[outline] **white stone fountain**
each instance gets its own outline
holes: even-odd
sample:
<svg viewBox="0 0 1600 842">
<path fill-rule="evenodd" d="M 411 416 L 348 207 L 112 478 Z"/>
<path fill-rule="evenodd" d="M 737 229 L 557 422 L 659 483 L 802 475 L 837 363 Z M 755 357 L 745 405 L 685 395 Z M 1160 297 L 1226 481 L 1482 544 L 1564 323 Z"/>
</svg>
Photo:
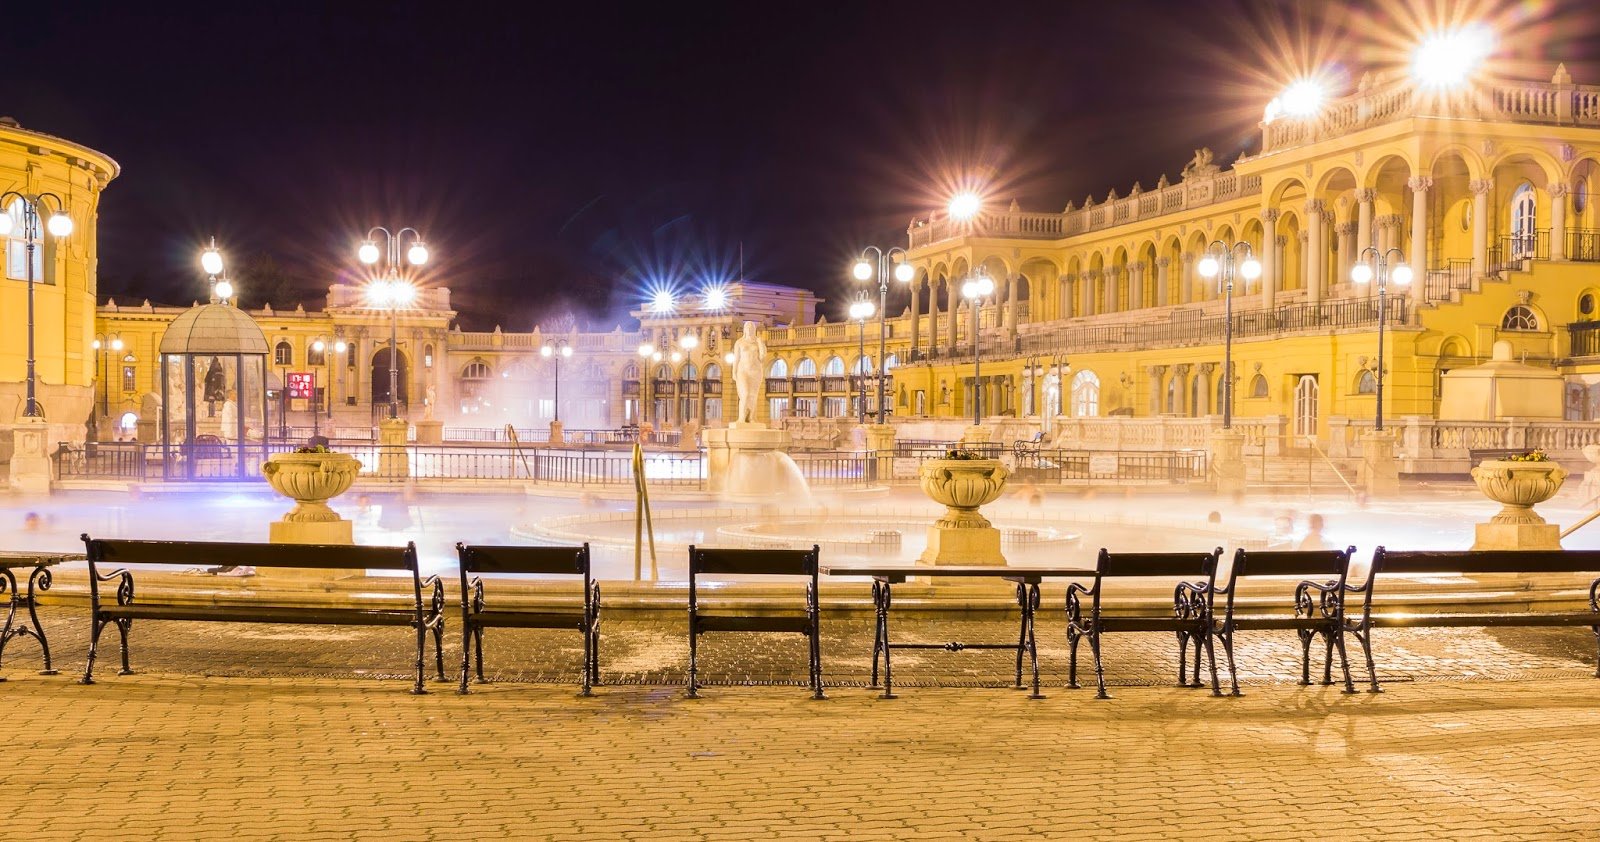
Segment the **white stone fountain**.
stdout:
<svg viewBox="0 0 1600 842">
<path fill-rule="evenodd" d="M 741 338 L 733 348 L 733 373 L 738 403 L 736 420 L 725 429 L 706 429 L 700 434 L 707 450 L 707 481 L 710 490 L 728 499 L 749 501 L 783 499 L 802 505 L 810 500 L 809 487 L 801 471 L 787 452 L 792 443 L 788 431 L 773 429 L 756 419 L 764 391 L 766 345 L 758 335 L 755 322 L 745 321 Z"/>
</svg>

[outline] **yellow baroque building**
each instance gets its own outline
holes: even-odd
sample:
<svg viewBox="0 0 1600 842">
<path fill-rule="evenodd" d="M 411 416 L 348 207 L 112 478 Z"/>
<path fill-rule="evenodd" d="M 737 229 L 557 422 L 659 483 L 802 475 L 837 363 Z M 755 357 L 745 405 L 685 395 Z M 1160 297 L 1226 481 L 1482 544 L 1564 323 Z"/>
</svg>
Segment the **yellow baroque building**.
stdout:
<svg viewBox="0 0 1600 842">
<path fill-rule="evenodd" d="M 0 451 L 9 453 L 12 424 L 25 412 L 29 330 L 28 315 L 29 269 L 33 276 L 33 336 L 37 406 L 49 423 L 50 440 L 83 441 L 90 408 L 94 355 L 92 346 L 97 280 L 97 223 L 101 191 L 119 174 L 118 164 L 106 155 L 71 141 L 25 128 L 9 117 L 0 119 L 0 196 L 0 213 L 10 217 L 9 235 L 0 238 L 0 389 Z M 23 196 L 36 202 L 41 217 L 30 265 Z M 59 209 L 73 219 L 73 232 L 60 239 L 44 231 L 43 221 Z"/>
</svg>

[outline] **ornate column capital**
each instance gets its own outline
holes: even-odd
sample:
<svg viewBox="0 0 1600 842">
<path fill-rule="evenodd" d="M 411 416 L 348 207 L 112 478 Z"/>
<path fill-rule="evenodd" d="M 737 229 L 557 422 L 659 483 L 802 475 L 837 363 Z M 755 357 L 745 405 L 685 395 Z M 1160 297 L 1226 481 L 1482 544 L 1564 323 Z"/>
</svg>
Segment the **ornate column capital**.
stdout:
<svg viewBox="0 0 1600 842">
<path fill-rule="evenodd" d="M 1142 261 L 1136 261 L 1128 265 L 1128 268 L 1131 273 L 1142 275 L 1147 265 Z"/>
<path fill-rule="evenodd" d="M 1372 203 L 1377 197 L 1378 191 L 1374 188 L 1361 188 L 1356 191 L 1356 197 L 1359 202 L 1366 203 Z"/>
<path fill-rule="evenodd" d="M 1407 183 L 1408 188 L 1414 193 L 1425 192 L 1433 187 L 1433 179 L 1429 176 L 1418 175 L 1409 179 Z"/>
<path fill-rule="evenodd" d="M 1261 211 L 1260 216 L 1261 220 L 1266 223 L 1271 224 L 1275 223 L 1281 217 L 1281 211 L 1276 208 L 1268 208 Z"/>
<path fill-rule="evenodd" d="M 1287 246 L 1288 242 L 1288 237 L 1285 235 L 1280 235 L 1275 238 L 1276 245 L 1281 248 Z"/>
<path fill-rule="evenodd" d="M 1191 265 L 1199 258 L 1197 254 L 1190 252 L 1186 252 L 1181 255 L 1183 261 L 1186 266 Z"/>
<path fill-rule="evenodd" d="M 1469 189 L 1475 195 L 1485 195 L 1491 191 L 1493 187 L 1493 181 L 1490 179 L 1476 179 L 1469 182 Z"/>
<path fill-rule="evenodd" d="M 1303 245 L 1308 242 L 1309 238 L 1309 231 L 1300 231 L 1298 234 L 1299 242 Z"/>
<path fill-rule="evenodd" d="M 1163 269 L 1168 268 L 1171 264 L 1171 258 L 1167 256 L 1159 257 L 1156 262 L 1157 266 Z"/>
<path fill-rule="evenodd" d="M 1108 279 L 1114 280 L 1121 275 L 1124 268 L 1123 266 L 1115 265 L 1105 267 L 1104 272 Z"/>
<path fill-rule="evenodd" d="M 1168 367 L 1167 365 L 1162 364 L 1160 365 L 1151 365 L 1147 367 L 1147 369 L 1151 377 L 1159 379 L 1163 376 Z"/>
<path fill-rule="evenodd" d="M 1338 225 L 1335 230 L 1340 236 L 1354 235 L 1358 233 L 1359 224 L 1352 222 L 1346 222 Z"/>
<path fill-rule="evenodd" d="M 1570 191 L 1570 187 L 1565 183 L 1561 182 L 1557 182 L 1549 185 L 1547 191 L 1551 198 L 1555 199 L 1562 198 L 1568 195 Z"/>
<path fill-rule="evenodd" d="M 1305 209 L 1308 214 L 1315 214 L 1320 215 L 1324 209 L 1325 205 L 1324 201 L 1320 199 L 1309 199 L 1305 205 Z"/>
<path fill-rule="evenodd" d="M 1209 362 L 1202 362 L 1198 366 L 1200 373 L 1208 375 L 1219 366 L 1217 363 Z"/>
<path fill-rule="evenodd" d="M 1191 368 L 1191 364 L 1187 363 L 1183 363 L 1181 364 L 1173 365 L 1172 370 L 1174 374 L 1180 376 L 1187 375 Z"/>
</svg>

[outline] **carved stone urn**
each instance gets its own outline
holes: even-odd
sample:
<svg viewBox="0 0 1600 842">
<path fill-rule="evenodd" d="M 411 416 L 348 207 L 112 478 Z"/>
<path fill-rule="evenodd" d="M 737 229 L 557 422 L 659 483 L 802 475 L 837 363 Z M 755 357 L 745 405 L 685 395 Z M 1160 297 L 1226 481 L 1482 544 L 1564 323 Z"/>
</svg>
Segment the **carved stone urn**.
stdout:
<svg viewBox="0 0 1600 842">
<path fill-rule="evenodd" d="M 979 508 L 1001 497 L 1009 473 L 998 459 L 935 459 L 922 463 L 919 473 L 922 490 L 934 501 L 946 507 L 946 513 L 928 530 L 928 547 L 919 560 L 923 563 L 938 565 L 961 564 L 1006 564 L 1000 550 L 1001 538 L 999 531 L 979 512 Z"/>
<path fill-rule="evenodd" d="M 275 491 L 296 501 L 296 507 L 283 517 L 284 522 L 307 523 L 340 521 L 341 517 L 328 506 L 327 501 L 347 491 L 352 485 L 362 465 L 358 460 L 347 454 L 332 452 L 316 453 L 287 453 L 275 454 L 262 464 L 262 474 Z"/>
<path fill-rule="evenodd" d="M 1545 520 L 1531 508 L 1551 498 L 1559 491 L 1568 472 L 1554 461 L 1529 461 L 1487 460 L 1471 470 L 1471 475 L 1478 488 L 1491 499 L 1502 504 L 1502 510 L 1491 519 L 1492 523 L 1515 524 L 1544 524 Z"/>
<path fill-rule="evenodd" d="M 1499 549 L 1514 550 L 1560 549 L 1560 531 L 1557 525 L 1547 523 L 1532 507 L 1551 498 L 1559 491 L 1568 472 L 1554 461 L 1486 460 L 1470 471 L 1474 482 L 1486 496 L 1502 505 L 1502 509 L 1487 522 L 1476 525 L 1476 540 L 1472 549 L 1485 550 Z"/>
</svg>

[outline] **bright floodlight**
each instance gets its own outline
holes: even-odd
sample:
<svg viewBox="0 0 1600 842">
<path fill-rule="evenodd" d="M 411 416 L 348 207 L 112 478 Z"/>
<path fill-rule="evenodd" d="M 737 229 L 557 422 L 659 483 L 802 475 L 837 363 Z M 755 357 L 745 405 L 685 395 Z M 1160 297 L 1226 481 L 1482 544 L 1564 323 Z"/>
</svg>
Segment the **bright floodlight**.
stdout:
<svg viewBox="0 0 1600 842">
<path fill-rule="evenodd" d="M 410 264 L 419 266 L 424 264 L 428 261 L 430 254 L 429 250 L 421 241 L 417 241 L 410 246 L 407 252 L 407 259 Z"/>
<path fill-rule="evenodd" d="M 974 299 L 990 295 L 994 290 L 994 283 L 988 276 L 981 276 L 962 283 L 962 294 L 965 298 Z"/>
<path fill-rule="evenodd" d="M 981 199 L 977 194 L 970 192 L 962 192 L 952 198 L 949 204 L 949 213 L 951 217 L 960 220 L 970 219 L 977 215 L 981 208 Z"/>
<path fill-rule="evenodd" d="M 224 279 L 217 282 L 215 286 L 215 293 L 219 300 L 227 300 L 232 298 L 234 294 L 234 288 L 231 282 Z"/>
<path fill-rule="evenodd" d="M 677 343 L 685 350 L 692 350 L 699 345 L 699 340 L 697 336 L 691 333 L 682 335 Z"/>
<path fill-rule="evenodd" d="M 384 308 L 389 304 L 391 293 L 391 283 L 386 280 L 377 280 L 370 282 L 366 287 L 364 293 L 368 306 L 376 308 Z"/>
<path fill-rule="evenodd" d="M 1402 263 L 1392 268 L 1390 276 L 1394 283 L 1401 286 L 1409 285 L 1413 279 L 1413 270 L 1406 264 Z"/>
<path fill-rule="evenodd" d="M 1249 257 L 1240 265 L 1240 274 L 1247 280 L 1254 280 L 1260 277 L 1262 273 L 1262 264 L 1253 257 Z"/>
<path fill-rule="evenodd" d="M 1457 87 L 1467 82 L 1478 67 L 1493 52 L 1494 38 L 1489 29 L 1480 23 L 1432 34 L 1422 40 L 1413 55 L 1411 71 L 1415 80 L 1426 87 L 1449 88 Z"/>
<path fill-rule="evenodd" d="M 702 292 L 702 303 L 704 309 L 718 311 L 725 309 L 727 305 L 727 289 L 721 285 L 709 285 Z"/>
<path fill-rule="evenodd" d="M 861 259 L 853 264 L 852 273 L 854 278 L 860 281 L 866 281 L 872 278 L 874 271 L 870 262 L 865 259 Z"/>
<path fill-rule="evenodd" d="M 223 260 L 219 250 L 214 245 L 204 250 L 201 257 L 202 267 L 207 274 L 214 276 L 220 274 L 223 270 Z"/>
<path fill-rule="evenodd" d="M 650 308 L 653 312 L 660 313 L 668 313 L 672 312 L 675 306 L 675 299 L 671 291 L 667 290 L 661 290 L 654 293 L 651 300 Z"/>
<path fill-rule="evenodd" d="M 915 278 L 915 268 L 910 264 L 906 262 L 901 262 L 894 268 L 894 275 L 897 281 L 904 283 L 909 283 Z"/>
<path fill-rule="evenodd" d="M 1301 79 L 1290 84 L 1278 99 L 1284 114 L 1293 117 L 1306 117 L 1315 116 L 1321 109 L 1325 96 L 1325 91 L 1321 83 L 1308 79 Z"/>
<path fill-rule="evenodd" d="M 1208 254 L 1199 261 L 1197 270 L 1202 277 L 1209 278 L 1213 278 L 1217 276 L 1220 270 L 1220 263 L 1216 257 L 1210 254 Z"/>
<path fill-rule="evenodd" d="M 1371 282 L 1374 276 L 1373 270 L 1371 266 L 1365 263 L 1357 263 L 1352 267 L 1350 275 L 1352 282 L 1359 284 L 1365 284 Z"/>
<path fill-rule="evenodd" d="M 380 252 L 377 246 L 374 242 L 369 240 L 363 243 L 358 250 L 358 257 L 361 262 L 369 265 L 377 263 L 380 257 Z"/>
<path fill-rule="evenodd" d="M 648 342 L 644 342 L 638 348 L 638 354 L 642 357 L 649 358 L 655 351 L 655 346 Z"/>
</svg>

